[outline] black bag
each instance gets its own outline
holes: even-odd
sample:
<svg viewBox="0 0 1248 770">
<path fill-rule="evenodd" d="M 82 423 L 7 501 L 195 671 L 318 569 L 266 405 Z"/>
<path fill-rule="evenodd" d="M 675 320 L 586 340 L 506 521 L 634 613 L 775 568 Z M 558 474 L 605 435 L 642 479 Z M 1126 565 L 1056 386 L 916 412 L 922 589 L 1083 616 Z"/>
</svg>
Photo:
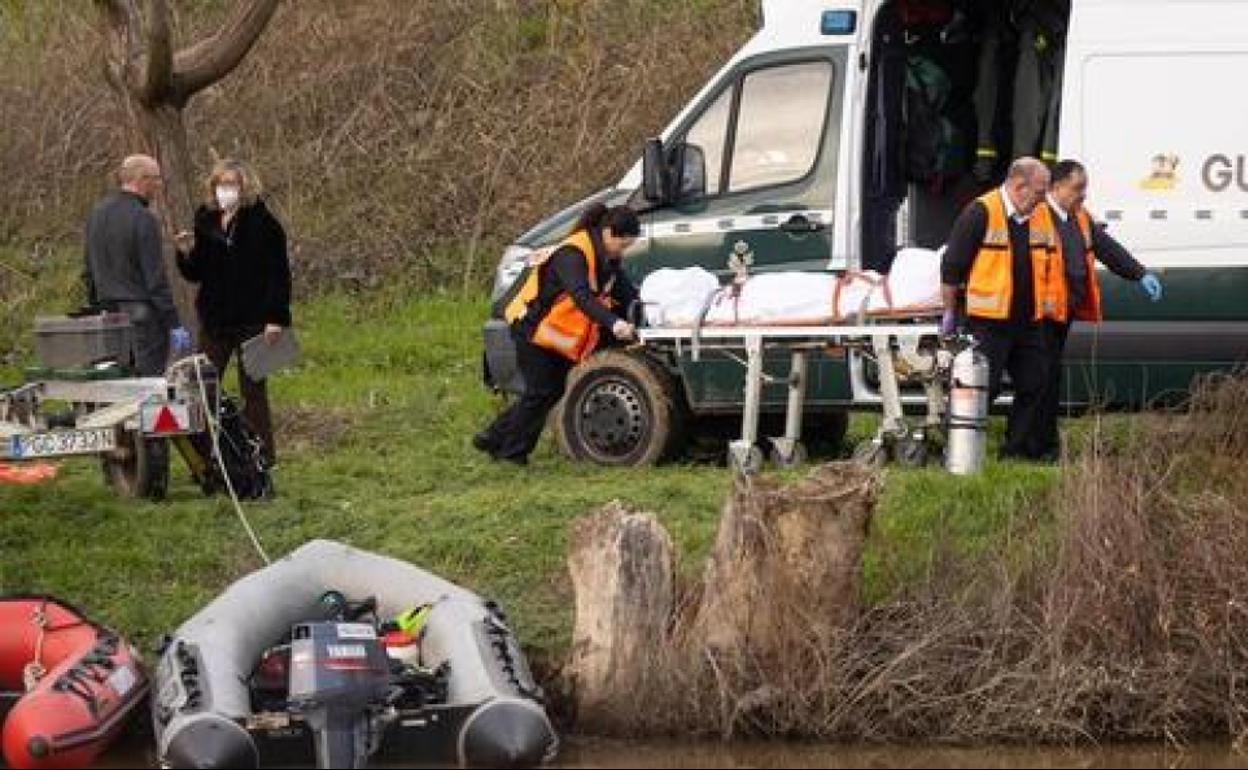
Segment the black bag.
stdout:
<svg viewBox="0 0 1248 770">
<path fill-rule="evenodd" d="M 192 445 L 207 465 L 199 482 L 205 493 L 210 494 L 219 491 L 229 492 L 221 468 L 222 463 L 236 495 L 241 499 L 261 499 L 271 496 L 273 489 L 271 474 L 263 454 L 263 445 L 257 434 L 246 422 L 233 398 L 223 394 L 220 399 L 217 434 L 217 444 L 220 454 L 220 462 L 215 454 L 211 430 L 190 436 Z"/>
</svg>

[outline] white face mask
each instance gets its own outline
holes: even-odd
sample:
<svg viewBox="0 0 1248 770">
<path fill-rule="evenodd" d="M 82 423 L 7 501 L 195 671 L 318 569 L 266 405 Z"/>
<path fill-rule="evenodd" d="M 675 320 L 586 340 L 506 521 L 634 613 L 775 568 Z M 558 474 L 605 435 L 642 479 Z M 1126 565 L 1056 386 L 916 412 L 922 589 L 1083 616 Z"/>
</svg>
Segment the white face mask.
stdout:
<svg viewBox="0 0 1248 770">
<path fill-rule="evenodd" d="M 215 188 L 216 199 L 221 209 L 226 210 L 230 210 L 234 208 L 238 205 L 240 198 L 240 191 L 238 187 L 221 185 Z"/>
</svg>

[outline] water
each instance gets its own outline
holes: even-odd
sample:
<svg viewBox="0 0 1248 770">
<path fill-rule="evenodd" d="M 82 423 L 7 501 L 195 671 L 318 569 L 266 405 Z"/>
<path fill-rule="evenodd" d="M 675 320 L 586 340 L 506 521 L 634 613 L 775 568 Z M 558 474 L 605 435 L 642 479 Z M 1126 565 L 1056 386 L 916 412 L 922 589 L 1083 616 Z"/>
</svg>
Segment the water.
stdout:
<svg viewBox="0 0 1248 770">
<path fill-rule="evenodd" d="M 621 741 L 578 738 L 567 739 L 553 768 L 985 768 L 1248 768 L 1248 754 L 1235 754 L 1227 743 L 1198 744 L 1181 750 L 1159 744 L 1141 744 L 1072 748 L 1036 747 L 1002 747 L 876 746 L 792 743 L 701 743 L 662 741 Z M 96 766 L 108 768 L 152 767 L 152 749 L 137 740 L 131 740 L 112 749 Z M 396 768 L 408 765 L 389 764 L 378 767 Z"/>
</svg>

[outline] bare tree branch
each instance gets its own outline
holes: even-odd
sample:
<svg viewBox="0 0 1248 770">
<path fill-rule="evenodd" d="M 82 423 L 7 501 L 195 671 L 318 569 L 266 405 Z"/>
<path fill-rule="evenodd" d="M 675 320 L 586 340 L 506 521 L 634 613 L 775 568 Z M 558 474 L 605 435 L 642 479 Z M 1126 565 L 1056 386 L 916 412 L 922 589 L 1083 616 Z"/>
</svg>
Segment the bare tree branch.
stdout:
<svg viewBox="0 0 1248 770">
<path fill-rule="evenodd" d="M 118 35 L 126 45 L 126 52 L 128 56 L 137 55 L 140 49 L 140 42 L 138 31 L 141 25 L 141 18 L 135 0 L 97 0 L 97 4 L 103 6 L 110 25 L 124 35 Z"/>
<path fill-rule="evenodd" d="M 151 105 L 157 104 L 169 93 L 173 72 L 173 47 L 171 37 L 169 19 L 169 9 L 167 0 L 149 0 L 148 9 L 147 57 L 141 99 L 145 103 Z"/>
<path fill-rule="evenodd" d="M 177 53 L 174 58 L 173 86 L 175 99 L 184 101 L 197 92 L 223 78 L 241 62 L 263 31 L 279 4 L 279 0 L 242 0 L 221 28 L 213 36 Z"/>
<path fill-rule="evenodd" d="M 142 47 L 139 34 L 141 19 L 135 0 L 95 0 L 103 12 L 101 16 L 105 23 L 104 29 L 106 45 L 105 54 L 108 80 L 116 87 L 137 95 L 139 89 L 138 64 L 142 56 Z"/>
</svg>

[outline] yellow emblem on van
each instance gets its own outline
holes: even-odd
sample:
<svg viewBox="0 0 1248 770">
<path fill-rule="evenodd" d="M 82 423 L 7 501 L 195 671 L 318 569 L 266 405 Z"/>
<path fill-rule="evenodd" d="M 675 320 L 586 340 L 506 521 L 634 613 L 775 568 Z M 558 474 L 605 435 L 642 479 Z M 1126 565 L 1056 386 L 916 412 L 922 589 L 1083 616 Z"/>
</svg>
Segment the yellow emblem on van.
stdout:
<svg viewBox="0 0 1248 770">
<path fill-rule="evenodd" d="M 1142 180 L 1139 185 L 1143 190 L 1175 190 L 1179 181 L 1177 170 L 1179 163 L 1179 157 L 1175 154 L 1168 154 L 1162 153 L 1154 156 L 1152 160 L 1153 167 L 1150 175 Z"/>
</svg>

